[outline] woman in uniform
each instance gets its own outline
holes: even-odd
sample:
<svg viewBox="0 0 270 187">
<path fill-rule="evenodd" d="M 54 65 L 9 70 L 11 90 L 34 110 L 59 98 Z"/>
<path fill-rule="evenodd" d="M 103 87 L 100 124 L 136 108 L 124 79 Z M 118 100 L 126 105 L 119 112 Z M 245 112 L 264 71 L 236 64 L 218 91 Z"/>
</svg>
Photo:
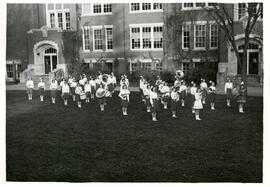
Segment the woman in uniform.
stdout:
<svg viewBox="0 0 270 187">
<path fill-rule="evenodd" d="M 74 102 L 75 100 L 76 102 L 76 98 L 75 89 L 77 85 L 76 79 L 74 77 L 73 80 L 71 82 L 70 87 L 70 91 Z"/>
<path fill-rule="evenodd" d="M 53 79 L 50 85 L 51 95 L 52 102 L 54 105 L 56 98 L 56 93 L 58 86 L 57 81 L 54 79 Z"/>
<path fill-rule="evenodd" d="M 91 90 L 91 86 L 89 82 L 90 81 L 86 81 L 86 84 L 84 85 L 84 89 L 86 96 L 86 103 L 89 103 L 90 101 Z"/>
<path fill-rule="evenodd" d="M 246 103 L 247 94 L 247 90 L 245 85 L 244 82 L 241 82 L 238 92 L 237 102 L 239 103 L 239 113 L 244 113 L 243 108 L 244 103 Z"/>
<path fill-rule="evenodd" d="M 67 106 L 68 104 L 68 100 L 70 92 L 70 89 L 67 83 L 66 82 L 65 80 L 62 87 L 62 96 L 64 101 L 64 105 Z"/>
<path fill-rule="evenodd" d="M 81 108 L 81 100 L 85 98 L 81 98 L 81 95 L 85 94 L 84 93 L 84 92 L 80 84 L 78 82 L 75 89 L 75 91 L 77 104 L 78 108 Z"/>
<path fill-rule="evenodd" d="M 185 81 L 181 81 L 181 84 L 179 90 L 181 101 L 181 106 L 184 107 L 185 105 L 185 101 L 187 94 L 187 87 Z"/>
<path fill-rule="evenodd" d="M 105 97 L 106 91 L 102 86 L 100 87 L 96 90 L 96 96 L 98 99 L 99 104 L 101 112 L 104 112 L 105 108 L 106 99 Z"/>
<path fill-rule="evenodd" d="M 40 82 L 38 84 L 39 93 L 40 97 L 40 101 L 43 102 L 44 95 L 45 91 L 45 83 L 44 83 L 42 78 L 40 78 Z"/>
<path fill-rule="evenodd" d="M 205 104 L 206 104 L 207 91 L 208 87 L 206 81 L 205 83 L 205 79 L 201 79 L 202 81 L 200 85 L 200 87 L 202 94 L 202 103 Z"/>
<path fill-rule="evenodd" d="M 157 121 L 157 117 L 156 117 L 157 115 L 158 110 L 159 112 L 158 100 L 158 96 L 156 92 L 156 88 L 154 87 L 151 89 L 150 96 L 151 109 L 152 113 L 152 121 Z"/>
<path fill-rule="evenodd" d="M 123 115 L 127 115 L 127 110 L 129 101 L 129 97 L 130 91 L 128 90 L 126 85 L 123 85 L 123 87 L 120 92 L 119 95 L 119 96 L 121 99 L 122 109 Z"/>
<path fill-rule="evenodd" d="M 91 87 L 91 99 L 94 99 L 95 95 L 96 87 L 96 83 L 94 79 L 92 78 L 94 77 L 90 77 L 90 79 L 89 83 Z"/>
<path fill-rule="evenodd" d="M 150 100 L 151 86 L 149 84 L 145 87 L 147 88 L 143 90 L 144 94 L 145 102 L 147 110 L 147 112 L 151 112 L 151 105 Z"/>
<path fill-rule="evenodd" d="M 209 88 L 209 97 L 211 110 L 215 110 L 215 100 L 216 90 L 215 83 L 212 81 L 210 81 L 211 86 Z"/>
<path fill-rule="evenodd" d="M 191 103 L 192 113 L 195 113 L 194 106 L 195 98 L 195 94 L 197 91 L 196 83 L 194 83 L 193 81 L 191 82 L 192 86 L 190 89 L 191 99 Z"/>
<path fill-rule="evenodd" d="M 232 93 L 233 88 L 233 84 L 229 78 L 228 77 L 226 84 L 225 82 L 224 90 L 226 95 L 227 107 L 231 107 Z"/>
<path fill-rule="evenodd" d="M 28 96 L 28 100 L 32 100 L 32 94 L 34 86 L 34 82 L 33 82 L 32 78 L 29 77 L 26 83 L 27 92 Z"/>
<path fill-rule="evenodd" d="M 202 93 L 201 89 L 197 89 L 197 93 L 196 91 L 195 96 L 194 107 L 193 107 L 195 111 L 195 119 L 197 120 L 201 120 L 200 116 L 199 118 L 199 113 L 202 108 L 203 110 L 202 99 Z"/>
<path fill-rule="evenodd" d="M 179 99 L 179 94 L 177 92 L 175 87 L 172 87 L 172 91 L 170 95 L 171 95 L 171 104 L 172 116 L 173 118 L 177 118 L 176 114 L 177 112 L 177 108 L 179 107 L 177 107 Z"/>
</svg>

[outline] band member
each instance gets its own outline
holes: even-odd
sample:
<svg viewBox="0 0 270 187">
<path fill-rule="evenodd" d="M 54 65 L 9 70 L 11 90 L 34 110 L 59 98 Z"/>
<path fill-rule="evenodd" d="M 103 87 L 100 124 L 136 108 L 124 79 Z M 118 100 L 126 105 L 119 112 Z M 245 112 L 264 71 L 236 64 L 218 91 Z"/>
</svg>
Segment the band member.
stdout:
<svg viewBox="0 0 270 187">
<path fill-rule="evenodd" d="M 96 87 L 96 83 L 94 79 L 92 78 L 94 77 L 90 77 L 90 81 L 89 82 L 91 86 L 91 99 L 94 99 L 95 95 Z"/>
<path fill-rule="evenodd" d="M 206 104 L 207 91 L 208 87 L 206 81 L 205 83 L 205 79 L 201 79 L 202 81 L 200 85 L 200 89 L 202 92 L 202 103 L 205 104 Z"/>
<path fill-rule="evenodd" d="M 181 81 L 181 85 L 179 89 L 180 96 L 181 100 L 181 106 L 184 107 L 185 105 L 185 101 L 187 94 L 187 87 L 185 81 Z"/>
<path fill-rule="evenodd" d="M 142 100 L 144 102 L 145 101 L 143 93 L 143 90 L 146 89 L 146 85 L 145 82 L 146 82 L 143 77 L 144 76 L 140 76 L 139 86 Z"/>
<path fill-rule="evenodd" d="M 247 91 L 246 87 L 244 83 L 245 82 L 241 82 L 238 92 L 237 102 L 239 103 L 239 113 L 244 113 L 243 108 L 244 103 L 246 103 Z"/>
<path fill-rule="evenodd" d="M 181 85 L 181 81 L 180 78 L 176 77 L 175 76 L 176 79 L 174 83 L 174 86 L 176 89 L 178 91 Z"/>
<path fill-rule="evenodd" d="M 75 89 L 77 85 L 77 83 L 74 77 L 73 79 L 70 86 L 70 91 L 74 102 L 75 100 L 76 102 L 76 98 Z"/>
<path fill-rule="evenodd" d="M 145 101 L 146 106 L 147 108 L 147 112 L 151 112 L 151 105 L 150 100 L 151 86 L 149 85 L 147 85 L 146 89 L 143 90 Z"/>
<path fill-rule="evenodd" d="M 231 107 L 231 103 L 230 105 L 232 98 L 232 96 L 233 84 L 229 78 L 228 78 L 226 83 L 225 84 L 225 88 L 224 88 L 226 96 L 227 106 L 230 107 Z"/>
<path fill-rule="evenodd" d="M 75 89 L 75 91 L 77 104 L 79 109 L 80 107 L 81 109 L 81 100 L 84 98 L 81 98 L 81 95 L 85 95 L 85 94 L 80 84 L 78 82 Z"/>
<path fill-rule="evenodd" d="M 40 82 L 38 84 L 39 93 L 40 97 L 40 101 L 43 102 L 44 95 L 45 91 L 45 83 L 44 83 L 42 78 L 40 78 Z"/>
<path fill-rule="evenodd" d="M 128 90 L 126 85 L 123 85 L 123 87 L 120 92 L 119 95 L 120 99 L 121 97 L 122 109 L 123 115 L 127 115 L 127 109 L 129 101 L 129 97 L 130 91 Z"/>
<path fill-rule="evenodd" d="M 155 83 L 155 84 L 158 88 L 159 86 L 162 82 L 161 78 L 159 77 L 161 76 L 157 76 L 157 79 Z"/>
<path fill-rule="evenodd" d="M 195 94 L 197 91 L 196 83 L 194 83 L 193 81 L 191 82 L 192 86 L 190 89 L 191 99 L 191 103 L 192 113 L 195 113 L 194 106 L 195 98 Z"/>
<path fill-rule="evenodd" d="M 162 99 L 161 97 L 162 101 L 163 105 L 164 105 L 164 109 L 167 109 L 167 103 L 170 97 L 170 89 L 165 81 L 164 84 L 162 88 L 161 89 Z"/>
<path fill-rule="evenodd" d="M 123 85 L 127 85 L 125 86 L 129 87 L 129 82 L 126 76 L 124 75 L 123 75 L 121 80 L 120 83 L 120 91 L 122 89 Z"/>
<path fill-rule="evenodd" d="M 177 104 L 179 100 L 179 94 L 177 92 L 175 87 L 172 87 L 171 98 L 171 104 L 172 116 L 173 118 L 177 118 L 176 114 L 177 112 Z"/>
<path fill-rule="evenodd" d="M 83 74 L 83 79 L 85 85 L 88 80 L 86 74 Z"/>
<path fill-rule="evenodd" d="M 80 76 L 80 78 L 79 83 L 82 88 L 83 88 L 85 84 L 85 80 L 84 80 L 83 76 Z"/>
<path fill-rule="evenodd" d="M 114 90 L 116 86 L 117 82 L 116 77 L 115 77 L 113 72 L 111 72 L 111 79 L 113 87 L 113 89 L 112 93 L 114 93 Z"/>
<path fill-rule="evenodd" d="M 50 85 L 51 95 L 52 102 L 54 105 L 56 98 L 56 93 L 58 86 L 57 81 L 54 79 L 53 79 Z"/>
<path fill-rule="evenodd" d="M 102 86 L 101 79 L 100 80 L 99 75 L 95 80 L 96 90 Z M 101 77 L 102 79 L 102 74 Z"/>
<path fill-rule="evenodd" d="M 106 99 L 105 97 L 106 91 L 103 87 L 99 87 L 96 91 L 96 96 L 98 99 L 98 100 L 100 107 L 101 112 L 104 112 L 105 108 Z"/>
<path fill-rule="evenodd" d="M 195 94 L 195 98 L 194 107 L 193 107 L 195 111 L 195 119 L 197 120 L 201 120 L 199 116 L 199 112 L 202 108 L 203 110 L 202 99 L 202 92 L 200 88 L 199 88 Z"/>
<path fill-rule="evenodd" d="M 63 78 L 62 76 L 60 83 L 60 87 L 61 97 L 63 97 L 63 93 L 61 92 L 62 90 L 63 85 L 64 87 L 65 81 L 64 76 Z"/>
<path fill-rule="evenodd" d="M 99 73 L 97 74 L 99 74 L 97 78 L 100 79 L 101 82 L 102 78 L 102 72 L 100 70 Z"/>
<path fill-rule="evenodd" d="M 125 82 L 127 87 L 129 87 L 129 80 L 126 74 L 124 74 L 124 76 Z"/>
<path fill-rule="evenodd" d="M 211 81 L 210 82 L 211 86 L 209 88 L 209 98 L 210 102 L 211 110 L 215 110 L 215 98 L 216 90 L 215 83 Z"/>
<path fill-rule="evenodd" d="M 158 96 L 156 92 L 156 88 L 154 87 L 151 89 L 150 96 L 151 109 L 152 113 L 152 121 L 157 121 L 156 114 L 157 116 L 158 108 Z"/>
<path fill-rule="evenodd" d="M 70 89 L 67 83 L 66 82 L 65 80 L 64 83 L 62 87 L 62 94 L 64 101 L 64 105 L 67 106 L 68 104 L 68 98 L 70 93 Z"/>
<path fill-rule="evenodd" d="M 34 82 L 33 82 L 32 78 L 28 78 L 27 82 L 26 83 L 27 92 L 28 96 L 28 100 L 32 100 L 32 94 L 34 86 Z"/>
<path fill-rule="evenodd" d="M 74 78 L 70 75 L 69 74 L 68 82 L 69 86 L 71 86 L 73 79 Z"/>
<path fill-rule="evenodd" d="M 89 82 L 90 81 L 86 81 L 86 84 L 84 85 L 84 89 L 86 96 L 86 103 L 89 103 L 90 101 L 91 90 L 91 86 Z"/>
</svg>

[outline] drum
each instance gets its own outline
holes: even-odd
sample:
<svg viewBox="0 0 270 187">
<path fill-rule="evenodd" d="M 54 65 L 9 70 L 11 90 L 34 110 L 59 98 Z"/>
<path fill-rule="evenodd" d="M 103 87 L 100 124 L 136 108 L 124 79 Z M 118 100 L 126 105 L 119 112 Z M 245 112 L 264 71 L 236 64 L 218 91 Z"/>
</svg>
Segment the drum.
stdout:
<svg viewBox="0 0 270 187">
<path fill-rule="evenodd" d="M 83 100 L 87 99 L 86 98 L 86 94 L 85 93 L 81 93 L 80 95 L 80 99 Z"/>
</svg>

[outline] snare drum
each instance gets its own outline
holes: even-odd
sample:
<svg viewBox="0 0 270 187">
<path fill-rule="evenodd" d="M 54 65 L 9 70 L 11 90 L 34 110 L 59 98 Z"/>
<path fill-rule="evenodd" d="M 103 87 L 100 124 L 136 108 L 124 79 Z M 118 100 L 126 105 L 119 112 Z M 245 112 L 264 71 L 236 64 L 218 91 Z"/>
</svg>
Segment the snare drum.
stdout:
<svg viewBox="0 0 270 187">
<path fill-rule="evenodd" d="M 86 98 L 86 94 L 85 93 L 81 93 L 80 95 L 80 99 L 83 100 L 87 99 Z"/>
</svg>

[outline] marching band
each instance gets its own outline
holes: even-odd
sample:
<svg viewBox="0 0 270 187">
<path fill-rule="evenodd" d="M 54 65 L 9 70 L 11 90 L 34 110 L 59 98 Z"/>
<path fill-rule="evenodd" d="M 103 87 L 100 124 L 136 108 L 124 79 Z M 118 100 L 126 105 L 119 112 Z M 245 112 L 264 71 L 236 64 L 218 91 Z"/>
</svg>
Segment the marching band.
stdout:
<svg viewBox="0 0 270 187">
<path fill-rule="evenodd" d="M 142 76 L 140 76 L 139 85 L 142 100 L 146 107 L 146 112 L 152 114 L 152 121 L 157 121 L 157 114 L 159 111 L 159 103 L 162 103 L 164 110 L 168 109 L 168 102 L 170 105 L 173 118 L 177 118 L 177 112 L 179 107 L 186 107 L 185 103 L 188 93 L 188 88 L 185 81 L 183 80 L 184 74 L 181 70 L 177 70 L 176 73 L 174 85 L 170 88 L 167 82 L 163 81 L 158 75 L 154 85 L 150 85 L 148 81 Z M 82 101 L 88 103 L 96 97 L 98 101 L 101 113 L 105 111 L 106 102 L 108 98 L 112 97 L 117 81 L 113 73 L 109 74 L 102 74 L 100 71 L 95 80 L 92 76 L 88 77 L 84 74 L 80 77 L 78 81 L 70 75 L 66 81 L 63 77 L 61 80 L 59 86 L 64 104 L 67 107 L 69 98 L 71 96 L 73 101 L 76 101 L 78 108 L 82 108 Z M 195 115 L 195 120 L 201 120 L 199 113 L 205 107 L 202 105 L 206 104 L 206 98 L 208 97 L 207 102 L 209 99 L 211 110 L 215 110 L 215 97 L 217 90 L 213 81 L 209 81 L 210 85 L 209 88 L 205 79 L 201 79 L 199 87 L 192 80 L 190 90 L 191 106 L 191 110 Z M 118 96 L 120 97 L 123 117 L 127 115 L 127 111 L 130 100 L 129 80 L 126 75 L 122 75 L 119 82 L 120 86 L 120 91 Z M 246 103 L 246 96 L 247 96 L 245 83 L 242 81 L 237 94 L 237 101 L 239 104 L 239 113 L 244 113 L 244 103 Z M 224 88 L 226 96 L 226 106 L 230 108 L 232 98 L 236 88 L 234 88 L 231 80 L 227 79 Z M 52 103 L 55 104 L 58 87 L 58 82 L 54 79 L 50 82 L 51 98 Z M 34 87 L 34 83 L 32 79 L 28 78 L 26 85 L 28 97 L 28 100 L 32 100 L 32 91 Z M 38 84 L 39 93 L 41 102 L 44 102 L 45 84 L 42 78 L 41 78 Z"/>
</svg>

